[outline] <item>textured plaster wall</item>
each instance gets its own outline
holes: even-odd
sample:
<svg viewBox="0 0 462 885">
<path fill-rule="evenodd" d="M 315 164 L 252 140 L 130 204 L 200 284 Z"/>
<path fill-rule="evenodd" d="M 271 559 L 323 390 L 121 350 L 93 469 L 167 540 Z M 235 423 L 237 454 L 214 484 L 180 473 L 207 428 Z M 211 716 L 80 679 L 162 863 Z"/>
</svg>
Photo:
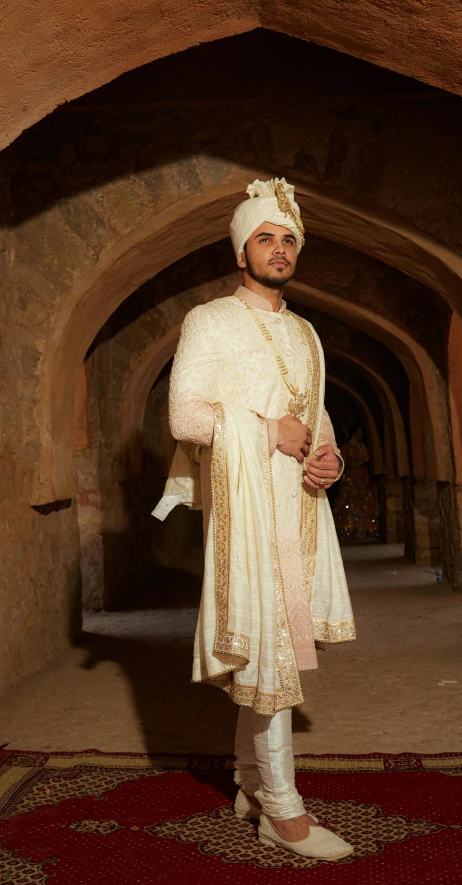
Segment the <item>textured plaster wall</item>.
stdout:
<svg viewBox="0 0 462 885">
<path fill-rule="evenodd" d="M 75 501 L 62 502 L 55 510 L 44 508 L 39 512 L 26 507 L 10 483 L 9 496 L 0 506 L 1 548 L 1 584 L 2 588 L 0 616 L 0 689 L 43 665 L 67 644 L 70 636 L 79 630 L 81 621 L 81 593 L 77 523 L 77 506 Z M 11 458 L 2 459 L 5 474 L 12 466 Z"/>
<path fill-rule="evenodd" d="M 444 379 L 448 378 L 447 359 L 448 338 L 452 315 L 451 309 L 433 290 L 390 266 L 354 249 L 310 235 L 301 254 L 297 267 L 297 279 L 310 285 L 328 291 L 356 304 L 373 310 L 378 318 L 382 317 L 393 320 L 395 324 L 408 333 L 428 352 Z M 381 372 L 393 372 L 387 358 L 382 361 Z M 336 322 L 331 318 L 328 322 L 332 325 Z"/>
<path fill-rule="evenodd" d="M 2 118 L 3 146 L 57 106 L 92 90 L 126 71 L 197 44 L 262 27 L 283 32 L 339 50 L 454 92 L 462 92 L 460 49 L 462 26 L 457 0 L 428 5 L 415 0 L 392 4 L 371 0 L 357 0 L 348 4 L 348 15 L 340 0 L 312 0 L 309 5 L 291 3 L 281 0 L 276 4 L 262 4 L 260 0 L 224 0 L 219 6 L 211 0 L 191 0 L 186 8 L 174 0 L 167 4 L 154 0 L 122 0 L 115 6 L 107 0 L 82 0 L 77 10 L 72 0 L 62 0 L 58 6 L 50 0 L 43 0 L 38 17 L 34 7 L 9 4 L 2 10 L 2 65 L 3 77 Z"/>
</svg>

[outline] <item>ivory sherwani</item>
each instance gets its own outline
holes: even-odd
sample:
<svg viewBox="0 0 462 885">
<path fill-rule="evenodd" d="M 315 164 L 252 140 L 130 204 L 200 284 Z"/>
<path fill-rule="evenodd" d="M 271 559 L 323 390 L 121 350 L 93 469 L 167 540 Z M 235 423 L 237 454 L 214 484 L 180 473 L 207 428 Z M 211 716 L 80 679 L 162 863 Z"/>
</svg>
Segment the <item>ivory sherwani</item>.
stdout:
<svg viewBox="0 0 462 885">
<path fill-rule="evenodd" d="M 335 529 L 325 492 L 312 490 L 303 483 L 302 465 L 277 449 L 277 420 L 287 414 L 290 394 L 280 374 L 273 353 L 256 322 L 253 311 L 266 326 L 289 371 L 291 381 L 307 395 L 307 407 L 302 419 L 313 431 L 313 449 L 329 442 L 338 453 L 330 420 L 324 408 L 324 365 L 321 344 L 310 324 L 291 313 L 283 302 L 278 314 L 265 299 L 240 286 L 235 295 L 194 308 L 185 319 L 171 377 L 170 420 L 172 434 L 180 442 L 166 489 L 166 495 L 181 494 L 185 504 L 203 507 L 206 560 L 202 601 L 196 636 L 193 680 L 211 682 L 225 689 L 237 703 L 249 705 L 258 712 L 270 714 L 303 701 L 298 671 L 317 667 L 315 639 L 333 642 L 355 639 L 355 630 Z"/>
</svg>

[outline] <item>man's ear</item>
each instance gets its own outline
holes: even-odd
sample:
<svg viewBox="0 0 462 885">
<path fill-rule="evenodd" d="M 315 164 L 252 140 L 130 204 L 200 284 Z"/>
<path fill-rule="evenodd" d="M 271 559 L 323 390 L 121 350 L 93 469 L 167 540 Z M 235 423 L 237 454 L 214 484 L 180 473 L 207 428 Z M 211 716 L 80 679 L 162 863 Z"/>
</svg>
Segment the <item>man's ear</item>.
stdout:
<svg viewBox="0 0 462 885">
<path fill-rule="evenodd" d="M 241 269 L 245 269 L 246 267 L 245 251 L 243 249 L 240 254 L 237 257 L 237 266 Z"/>
</svg>

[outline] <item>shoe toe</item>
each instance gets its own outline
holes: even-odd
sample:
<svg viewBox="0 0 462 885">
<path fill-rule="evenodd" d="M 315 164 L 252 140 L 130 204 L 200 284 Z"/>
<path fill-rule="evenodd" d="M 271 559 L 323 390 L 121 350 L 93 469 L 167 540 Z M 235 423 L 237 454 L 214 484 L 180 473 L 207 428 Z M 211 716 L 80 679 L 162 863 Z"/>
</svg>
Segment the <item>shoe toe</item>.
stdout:
<svg viewBox="0 0 462 885">
<path fill-rule="evenodd" d="M 321 826 L 311 827 L 308 836 L 299 842 L 289 842 L 281 837 L 266 817 L 262 815 L 260 819 L 259 836 L 261 842 L 266 845 L 278 846 L 301 856 L 329 860 L 337 860 L 346 857 L 354 852 L 354 847 L 331 831 Z"/>
<path fill-rule="evenodd" d="M 326 859 L 346 856 L 354 851 L 353 846 L 331 831 L 321 827 L 311 828 L 311 834 L 316 840 L 316 849 L 319 850 L 321 856 Z"/>
</svg>

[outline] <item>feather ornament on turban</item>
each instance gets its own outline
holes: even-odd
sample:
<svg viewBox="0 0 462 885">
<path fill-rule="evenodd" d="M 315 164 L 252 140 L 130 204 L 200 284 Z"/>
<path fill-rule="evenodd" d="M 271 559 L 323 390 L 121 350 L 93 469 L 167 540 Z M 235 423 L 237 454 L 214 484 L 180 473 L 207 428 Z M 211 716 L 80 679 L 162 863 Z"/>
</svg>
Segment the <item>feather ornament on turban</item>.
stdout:
<svg viewBox="0 0 462 885">
<path fill-rule="evenodd" d="M 230 234 L 236 257 L 243 251 L 245 244 L 254 231 L 265 222 L 285 227 L 295 235 L 298 255 L 304 242 L 304 229 L 300 214 L 299 207 L 294 198 L 294 187 L 286 182 L 284 178 L 267 181 L 256 180 L 248 186 L 246 192 L 250 198 L 239 204 L 234 213 L 230 226 Z"/>
</svg>

